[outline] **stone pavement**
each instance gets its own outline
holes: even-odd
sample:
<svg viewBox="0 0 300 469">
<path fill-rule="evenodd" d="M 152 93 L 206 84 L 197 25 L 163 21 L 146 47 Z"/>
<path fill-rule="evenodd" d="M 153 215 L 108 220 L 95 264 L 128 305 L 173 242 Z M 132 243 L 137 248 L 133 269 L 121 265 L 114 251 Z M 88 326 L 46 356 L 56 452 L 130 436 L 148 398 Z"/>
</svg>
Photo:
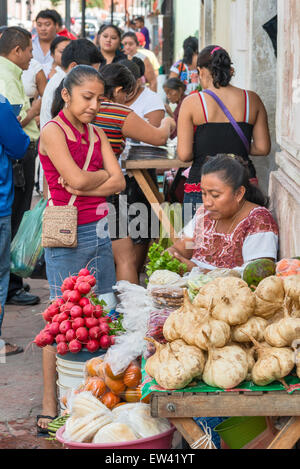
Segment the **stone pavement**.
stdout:
<svg viewBox="0 0 300 469">
<path fill-rule="evenodd" d="M 10 305 L 6 305 L 1 338 L 6 341 L 20 345 L 24 348 L 24 353 L 10 356 L 5 358 L 5 362 L 0 361 L 0 449 L 57 449 L 61 444 L 51 442 L 42 437 L 37 437 L 36 426 L 36 415 L 42 412 L 42 350 L 36 347 L 32 342 L 35 336 L 44 326 L 44 321 L 41 315 L 46 306 L 49 296 L 48 284 L 46 280 L 36 280 L 28 279 L 32 293 L 41 297 L 40 305 L 22 307 Z"/>
</svg>

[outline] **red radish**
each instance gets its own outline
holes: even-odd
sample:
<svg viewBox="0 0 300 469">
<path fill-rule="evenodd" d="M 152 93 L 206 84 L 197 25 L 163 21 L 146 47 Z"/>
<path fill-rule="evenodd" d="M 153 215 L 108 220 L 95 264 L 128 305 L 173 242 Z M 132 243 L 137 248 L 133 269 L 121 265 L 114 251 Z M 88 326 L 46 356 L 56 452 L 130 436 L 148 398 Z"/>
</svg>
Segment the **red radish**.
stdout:
<svg viewBox="0 0 300 469">
<path fill-rule="evenodd" d="M 59 314 L 56 314 L 52 319 L 52 324 L 54 322 L 58 322 L 58 320 Z"/>
<path fill-rule="evenodd" d="M 108 334 L 110 330 L 110 328 L 108 324 L 100 323 L 99 327 L 103 334 Z"/>
<path fill-rule="evenodd" d="M 82 349 L 82 345 L 76 338 L 69 343 L 69 348 L 70 352 L 74 353 L 78 353 Z"/>
<path fill-rule="evenodd" d="M 66 337 L 67 342 L 70 342 L 76 338 L 76 334 L 74 329 L 69 329 L 66 333 L 65 335 Z"/>
<path fill-rule="evenodd" d="M 64 305 L 64 300 L 62 298 L 58 298 L 55 302 L 55 303 L 52 304 L 56 304 L 57 307 L 60 307 L 63 303 Z"/>
<path fill-rule="evenodd" d="M 77 290 L 82 294 L 87 294 L 89 293 L 91 289 L 91 285 L 89 283 L 85 282 L 80 282 L 78 285 Z"/>
<path fill-rule="evenodd" d="M 100 309 L 96 307 L 95 311 L 94 312 L 94 317 L 98 318 L 102 318 L 101 317 L 103 313 L 103 309 Z"/>
<path fill-rule="evenodd" d="M 93 305 L 89 303 L 88 305 L 87 303 L 87 305 L 83 307 L 83 312 L 86 317 L 92 317 L 95 311 L 95 309 Z"/>
<path fill-rule="evenodd" d="M 69 298 L 70 294 L 73 290 L 66 290 L 63 292 L 62 299 L 66 302 L 67 302 Z"/>
<path fill-rule="evenodd" d="M 82 342 L 86 342 L 88 339 L 89 334 L 86 328 L 84 327 L 80 327 L 76 329 L 76 336 L 78 340 Z"/>
<path fill-rule="evenodd" d="M 109 316 L 105 316 L 107 317 L 107 321 L 108 323 L 112 323 L 112 318 Z"/>
<path fill-rule="evenodd" d="M 99 344 L 102 349 L 108 349 L 110 346 L 111 345 L 111 341 L 110 336 L 106 335 L 102 335 L 99 341 Z"/>
<path fill-rule="evenodd" d="M 96 278 L 92 275 L 88 275 L 90 276 L 87 276 L 85 281 L 89 283 L 92 287 L 96 285 Z"/>
<path fill-rule="evenodd" d="M 59 330 L 60 324 L 57 322 L 52 322 L 49 327 L 49 332 L 55 336 L 58 334 L 59 334 Z"/>
<path fill-rule="evenodd" d="M 57 336 L 56 334 L 55 340 L 57 344 L 61 343 L 62 342 L 67 342 L 66 338 L 64 334 L 58 334 Z"/>
<path fill-rule="evenodd" d="M 88 329 L 95 327 L 99 325 L 99 322 L 97 318 L 90 317 L 86 317 L 85 320 L 85 324 Z"/>
<path fill-rule="evenodd" d="M 114 335 L 110 335 L 112 336 L 109 336 L 111 341 L 111 345 L 114 345 L 115 343 L 116 336 Z"/>
<path fill-rule="evenodd" d="M 102 332 L 100 328 L 101 327 L 95 326 L 97 327 L 91 327 L 93 328 L 89 329 L 89 335 L 91 339 L 95 339 L 95 340 L 99 339 L 102 334 Z"/>
<path fill-rule="evenodd" d="M 63 304 L 60 308 L 60 312 L 70 312 L 71 308 L 76 305 L 75 304 L 75 303 L 68 301 L 67 302 Z"/>
<path fill-rule="evenodd" d="M 44 340 L 44 336 L 40 332 L 35 338 L 33 342 L 34 342 L 37 346 L 42 348 L 46 346 L 46 344 Z"/>
<path fill-rule="evenodd" d="M 66 320 L 62 322 L 59 327 L 59 331 L 63 334 L 67 334 L 65 333 L 72 328 L 72 323 L 70 322 L 72 321 Z"/>
<path fill-rule="evenodd" d="M 65 312 L 63 312 L 59 314 L 57 318 L 57 322 L 61 323 L 62 322 L 69 319 L 69 315 Z"/>
<path fill-rule="evenodd" d="M 90 352 L 95 352 L 97 349 L 98 351 L 99 345 L 98 341 L 92 339 L 87 342 L 86 347 Z"/>
<path fill-rule="evenodd" d="M 42 314 L 45 321 L 50 322 L 52 318 L 51 314 L 48 310 L 47 308 Z"/>
<path fill-rule="evenodd" d="M 76 281 L 77 287 L 79 283 L 85 281 L 85 276 L 78 276 Z"/>
<path fill-rule="evenodd" d="M 65 279 L 63 283 L 67 288 L 68 289 L 73 290 L 74 288 L 75 283 L 74 282 L 71 277 L 69 277 Z"/>
<path fill-rule="evenodd" d="M 82 308 L 85 306 L 90 304 L 90 302 L 88 298 L 84 297 L 80 299 L 79 304 Z"/>
<path fill-rule="evenodd" d="M 79 291 L 75 290 L 74 290 L 70 292 L 69 296 L 69 300 L 74 303 L 78 303 L 80 301 L 81 297 L 81 295 Z"/>
<path fill-rule="evenodd" d="M 77 305 L 75 305 L 71 308 L 70 312 L 70 316 L 74 319 L 76 319 L 78 317 L 82 317 L 82 315 L 83 311 L 81 307 Z"/>
<path fill-rule="evenodd" d="M 78 276 L 86 276 L 90 275 L 90 271 L 86 268 L 84 268 L 80 270 L 78 274 Z"/>
<path fill-rule="evenodd" d="M 57 344 L 57 353 L 61 355 L 65 355 L 68 351 L 68 346 L 66 342 L 61 342 Z"/>
<path fill-rule="evenodd" d="M 77 318 L 73 321 L 72 326 L 73 329 L 76 330 L 80 327 L 84 327 L 85 325 L 85 319 L 81 317 L 82 318 Z"/>
<path fill-rule="evenodd" d="M 54 337 L 53 336 L 50 332 L 46 331 L 45 332 L 41 332 L 43 333 L 43 337 L 46 344 L 47 345 L 52 345 L 54 341 Z"/>
<path fill-rule="evenodd" d="M 50 331 L 51 322 L 50 324 L 50 322 L 46 324 L 43 330 L 46 331 Z"/>
<path fill-rule="evenodd" d="M 106 316 L 104 316 L 99 319 L 99 323 L 103 323 L 107 324 L 108 322 L 108 317 Z"/>
<path fill-rule="evenodd" d="M 51 312 L 52 318 L 56 313 L 57 315 L 60 311 L 59 306 L 60 305 L 52 303 L 54 304 L 52 304 L 47 308 L 49 312 L 50 314 Z"/>
</svg>

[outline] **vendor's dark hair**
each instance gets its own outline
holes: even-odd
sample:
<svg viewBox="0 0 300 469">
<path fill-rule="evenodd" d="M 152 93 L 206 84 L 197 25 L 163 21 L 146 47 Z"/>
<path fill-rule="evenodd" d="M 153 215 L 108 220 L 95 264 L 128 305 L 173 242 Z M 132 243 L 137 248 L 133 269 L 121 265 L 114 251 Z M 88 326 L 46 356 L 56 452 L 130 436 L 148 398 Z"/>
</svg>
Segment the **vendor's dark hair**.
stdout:
<svg viewBox="0 0 300 469">
<path fill-rule="evenodd" d="M 173 90 L 180 91 L 178 90 L 182 89 L 184 93 L 186 90 L 186 85 L 178 78 L 175 77 L 167 79 L 163 86 L 163 88 L 167 88 Z"/>
<path fill-rule="evenodd" d="M 233 73 L 231 58 L 226 50 L 218 46 L 214 45 L 211 45 L 204 48 L 199 54 L 197 62 L 197 67 L 202 68 L 207 68 L 210 72 L 213 79 L 213 83 L 216 88 L 224 87 L 228 86 L 231 80 Z"/>
<path fill-rule="evenodd" d="M 198 40 L 196 37 L 188 36 L 183 43 L 183 47 L 184 55 L 182 61 L 184 63 L 188 65 L 191 65 L 193 60 L 194 53 L 198 54 L 198 50 L 199 44 Z"/>
<path fill-rule="evenodd" d="M 214 173 L 219 173 L 222 181 L 232 187 L 232 189 L 235 193 L 242 185 L 246 190 L 245 195 L 245 199 L 250 202 L 267 208 L 269 204 L 269 198 L 265 196 L 258 186 L 251 184 L 249 177 L 249 173 L 246 161 L 241 157 L 237 155 L 217 154 L 216 156 L 208 157 L 202 168 L 202 176 Z"/>
<path fill-rule="evenodd" d="M 58 45 L 59 44 L 63 42 L 70 42 L 71 40 L 71 39 L 65 36 L 58 36 L 51 42 L 50 49 L 50 53 L 53 55 L 55 51 L 55 50 Z"/>
<path fill-rule="evenodd" d="M 118 62 L 121 65 L 123 65 L 129 69 L 133 75 L 135 79 L 136 80 L 137 80 L 142 77 L 141 72 L 139 67 L 133 60 L 125 59 Z"/>
<path fill-rule="evenodd" d="M 122 36 L 122 40 L 126 38 L 127 37 L 128 37 L 132 38 L 135 42 L 137 46 L 139 46 L 139 42 L 137 37 L 135 33 L 133 32 L 127 31 L 129 32 L 127 32 Z"/>
<path fill-rule="evenodd" d="M 98 71 L 94 68 L 90 66 L 84 65 L 77 65 L 70 71 L 62 81 L 59 86 L 55 91 L 51 109 L 52 118 L 53 117 L 57 116 L 60 111 L 64 108 L 65 103 L 61 95 L 63 88 L 66 88 L 69 94 L 72 95 L 72 90 L 74 86 L 79 86 L 87 79 L 93 78 L 104 84 L 102 79 Z"/>
<path fill-rule="evenodd" d="M 11 27 L 7 27 L 2 34 L 0 38 L 0 55 L 7 56 L 12 50 L 18 46 L 24 51 L 29 45 L 32 37 L 30 32 L 23 28 L 15 26 Z"/>
<path fill-rule="evenodd" d="M 100 74 L 104 82 L 105 89 L 104 94 L 108 99 L 113 100 L 114 90 L 117 87 L 122 87 L 124 91 L 129 94 L 133 92 L 135 87 L 136 81 L 131 71 L 125 66 L 118 63 L 113 63 L 101 67 Z"/>
<path fill-rule="evenodd" d="M 114 29 L 118 36 L 121 42 L 122 34 L 121 29 L 116 26 L 117 25 L 111 24 L 102 24 L 98 32 L 98 35 L 100 35 L 106 30 L 110 28 Z"/>
</svg>

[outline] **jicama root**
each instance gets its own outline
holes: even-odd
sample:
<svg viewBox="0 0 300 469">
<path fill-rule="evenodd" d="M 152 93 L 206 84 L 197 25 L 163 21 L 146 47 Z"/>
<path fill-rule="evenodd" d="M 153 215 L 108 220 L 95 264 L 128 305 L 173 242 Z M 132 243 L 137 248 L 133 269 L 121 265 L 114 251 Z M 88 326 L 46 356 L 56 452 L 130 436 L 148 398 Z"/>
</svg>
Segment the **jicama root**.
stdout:
<svg viewBox="0 0 300 469">
<path fill-rule="evenodd" d="M 282 278 L 274 276 L 269 276 L 271 277 L 267 277 L 260 282 L 254 293 L 255 297 L 256 304 L 255 308 L 254 315 L 261 317 L 265 319 L 270 319 L 276 312 L 282 308 L 285 296 Z"/>
<path fill-rule="evenodd" d="M 298 275 L 292 275 L 294 276 L 289 276 L 284 278 L 283 280 L 283 284 L 284 290 L 286 295 L 291 301 L 292 308 L 290 314 L 292 317 L 299 318 L 300 316 L 300 276 Z"/>
<path fill-rule="evenodd" d="M 282 347 L 291 346 L 294 340 L 300 339 L 300 318 L 292 318 L 290 315 L 292 308 L 292 300 L 287 298 L 286 298 L 285 302 L 284 313 L 284 318 L 277 322 L 270 325 L 266 328 L 265 335 L 265 339 L 271 346 L 276 347 Z"/>
<path fill-rule="evenodd" d="M 249 366 L 246 352 L 240 346 L 232 344 L 218 349 L 214 348 L 209 342 L 209 338 L 207 336 L 208 358 L 204 369 L 202 378 L 205 383 L 213 387 L 217 387 L 223 389 L 229 389 L 237 386 L 246 379 Z"/>
<path fill-rule="evenodd" d="M 264 333 L 266 328 L 268 324 L 266 320 L 262 318 L 258 317 L 251 317 L 245 324 L 236 326 L 232 328 L 231 333 L 232 340 L 241 343 L 245 343 L 249 342 L 249 337 L 242 332 L 242 329 L 246 331 L 253 337 L 260 342 L 264 340 Z"/>
<path fill-rule="evenodd" d="M 225 278 L 218 278 L 202 287 L 199 292 L 193 303 L 203 308 L 208 309 L 212 300 L 212 305 L 211 309 L 213 318 L 219 320 L 223 321 L 230 325 L 236 325 L 245 323 L 250 318 L 254 312 L 255 304 L 255 298 L 254 294 L 245 282 L 239 278 L 231 277 Z"/>
<path fill-rule="evenodd" d="M 258 359 L 252 370 L 252 379 L 255 384 L 259 386 L 265 386 L 277 380 L 282 382 L 283 378 L 289 374 L 294 367 L 294 355 L 291 348 L 277 348 L 263 345 L 258 342 L 245 331 L 243 331 L 253 343 L 258 354 Z"/>
<path fill-rule="evenodd" d="M 211 312 L 212 300 L 209 306 L 209 311 L 204 310 L 197 307 L 189 308 L 188 307 L 184 313 L 185 306 L 189 303 L 189 299 L 185 300 L 185 305 L 179 310 L 171 314 L 164 324 L 163 333 L 165 338 L 169 341 L 177 339 L 182 339 L 189 345 L 196 346 L 205 351 L 207 351 L 207 341 L 203 334 L 204 331 L 209 338 L 212 345 L 216 347 L 224 347 L 230 339 L 230 327 L 227 323 L 211 318 Z"/>
<path fill-rule="evenodd" d="M 201 378 L 205 363 L 205 356 L 203 352 L 196 347 L 188 345 L 182 340 L 176 340 L 170 343 L 164 344 L 160 344 L 153 339 L 149 338 L 144 339 L 154 344 L 156 348 L 155 354 L 148 358 L 145 368 L 146 373 L 153 377 L 159 385 L 166 389 L 181 389 L 187 386 L 195 378 Z"/>
</svg>

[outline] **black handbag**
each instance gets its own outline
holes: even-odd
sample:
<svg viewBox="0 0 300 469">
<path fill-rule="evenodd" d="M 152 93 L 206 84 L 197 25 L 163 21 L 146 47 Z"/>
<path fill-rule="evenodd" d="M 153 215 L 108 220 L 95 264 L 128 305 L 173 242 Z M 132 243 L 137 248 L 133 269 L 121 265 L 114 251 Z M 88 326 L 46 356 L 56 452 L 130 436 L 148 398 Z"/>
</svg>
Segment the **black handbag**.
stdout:
<svg viewBox="0 0 300 469">
<path fill-rule="evenodd" d="M 23 166 L 22 161 L 14 161 L 13 166 L 13 181 L 15 188 L 19 188 L 23 189 L 24 192 L 26 183 L 25 180 L 24 170 Z"/>
</svg>

